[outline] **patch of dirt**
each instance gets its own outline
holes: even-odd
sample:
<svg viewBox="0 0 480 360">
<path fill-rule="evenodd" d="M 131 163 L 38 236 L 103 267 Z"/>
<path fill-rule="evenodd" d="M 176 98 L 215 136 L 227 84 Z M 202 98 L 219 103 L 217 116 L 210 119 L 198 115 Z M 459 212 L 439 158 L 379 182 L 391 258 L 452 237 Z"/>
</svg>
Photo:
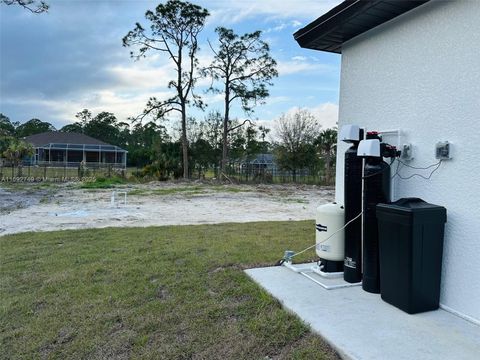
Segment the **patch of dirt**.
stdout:
<svg viewBox="0 0 480 360">
<path fill-rule="evenodd" d="M 244 270 L 249 268 L 250 266 L 243 264 L 226 264 L 228 265 L 221 266 L 209 271 L 210 274 L 212 274 L 224 271 L 228 269 L 237 270 Z"/>
<path fill-rule="evenodd" d="M 156 292 L 156 298 L 159 300 L 163 300 L 161 301 L 168 299 L 170 296 L 168 289 L 164 286 L 163 285 L 159 287 Z"/>
<path fill-rule="evenodd" d="M 59 332 L 55 340 L 44 345 L 40 349 L 40 356 L 42 359 L 46 359 L 50 358 L 51 354 L 63 345 L 68 343 L 74 339 L 75 335 L 73 330 L 68 328 L 62 328 Z"/>
<path fill-rule="evenodd" d="M 279 360 L 291 358 L 291 352 L 295 349 L 301 349 L 305 347 L 308 343 L 312 341 L 316 341 L 321 342 L 322 353 L 327 356 L 324 358 L 341 360 L 340 355 L 325 342 L 312 334 L 308 334 L 301 337 L 295 341 L 286 345 L 282 348 L 279 348 L 278 351 L 273 354 L 267 355 L 264 359 L 275 360 Z"/>
<path fill-rule="evenodd" d="M 0 188 L 0 214 L 8 214 L 12 212 L 16 211 L 20 209 L 24 209 L 37 204 L 42 203 L 46 203 L 51 196 L 50 191 L 46 190 L 12 190 L 4 189 Z"/>
<path fill-rule="evenodd" d="M 33 310 L 35 314 L 37 314 L 41 312 L 46 308 L 47 304 L 45 301 L 37 301 L 34 303 Z"/>
<path fill-rule="evenodd" d="M 334 189 L 330 187 L 283 185 L 205 185 L 194 182 L 180 183 L 169 183 L 153 182 L 147 184 L 123 185 L 113 189 L 86 190 L 63 185 L 47 190 L 38 188 L 15 190 L 0 190 L 0 235 L 31 231 L 44 231 L 70 229 L 175 225 L 208 224 L 231 222 L 280 221 L 314 219 L 317 206 L 334 201 Z M 113 190 L 131 192 L 127 197 L 127 203 L 123 204 L 123 196 L 117 195 L 117 201 L 112 207 L 111 200 Z M 49 201 L 42 200 L 48 195 Z"/>
<path fill-rule="evenodd" d="M 129 330 L 120 330 L 110 335 L 109 341 L 97 347 L 95 351 L 89 358 L 92 359 L 110 359 L 123 360 L 130 359 L 131 352 L 133 347 L 134 332 Z"/>
<path fill-rule="evenodd" d="M 136 332 L 128 328 L 121 319 L 119 316 L 108 333 L 108 340 L 104 343 L 97 346 L 93 353 L 88 356 L 89 359 L 115 359 L 119 360 L 130 359 Z"/>
</svg>

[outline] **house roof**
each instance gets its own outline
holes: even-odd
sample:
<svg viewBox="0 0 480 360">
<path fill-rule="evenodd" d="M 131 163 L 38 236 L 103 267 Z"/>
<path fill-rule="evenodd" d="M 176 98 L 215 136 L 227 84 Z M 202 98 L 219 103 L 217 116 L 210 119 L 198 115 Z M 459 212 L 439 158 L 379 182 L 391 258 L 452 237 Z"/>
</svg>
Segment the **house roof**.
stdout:
<svg viewBox="0 0 480 360">
<path fill-rule="evenodd" d="M 273 154 L 267 153 L 261 153 L 263 154 L 258 154 L 254 160 L 253 159 L 252 163 L 269 164 L 273 163 L 275 161 L 274 156 Z"/>
<path fill-rule="evenodd" d="M 343 43 L 398 16 L 411 10 L 431 0 L 411 0 L 407 1 L 391 0 L 345 0 L 337 6 L 311 23 L 294 33 L 294 39 L 298 42 L 301 47 L 305 48 L 336 53 L 341 53 Z"/>
<path fill-rule="evenodd" d="M 244 159 L 244 163 L 255 164 L 274 164 L 275 160 L 275 156 L 273 154 L 269 153 L 259 153 L 261 154 L 257 154 L 254 159 L 250 159 L 250 160 L 246 158 Z"/>
<path fill-rule="evenodd" d="M 106 143 L 81 133 L 67 132 L 51 131 L 53 132 L 45 132 L 25 137 L 24 140 L 34 146 L 43 146 L 49 144 L 60 144 L 91 145 L 110 145 Z"/>
</svg>

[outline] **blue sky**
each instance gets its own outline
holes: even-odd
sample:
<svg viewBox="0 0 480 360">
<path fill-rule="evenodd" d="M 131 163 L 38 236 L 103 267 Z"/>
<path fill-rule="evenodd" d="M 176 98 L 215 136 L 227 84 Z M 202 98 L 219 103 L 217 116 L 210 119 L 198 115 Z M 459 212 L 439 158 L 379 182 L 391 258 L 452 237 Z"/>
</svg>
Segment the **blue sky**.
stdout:
<svg viewBox="0 0 480 360">
<path fill-rule="evenodd" d="M 139 22 L 145 25 L 144 12 L 157 6 L 160 1 L 134 0 L 50 0 L 49 14 L 34 15 L 19 7 L 0 5 L 0 111 L 15 121 L 23 122 L 35 117 L 59 127 L 75 121 L 75 114 L 85 108 L 89 109 L 95 114 L 101 111 L 113 112 L 120 121 L 139 114 L 150 96 L 168 97 L 167 83 L 171 76 L 171 64 L 160 54 L 153 54 L 137 62 L 130 58 L 128 49 L 122 47 L 120 39 Z M 339 0 L 300 0 L 294 1 L 248 0 L 238 1 L 202 0 L 193 2 L 208 9 L 211 13 L 201 38 L 200 63 L 208 64 L 212 56 L 206 43 L 207 38 L 215 42 L 214 28 L 218 26 L 230 27 L 240 34 L 262 29 L 264 39 L 270 44 L 272 56 L 278 61 L 279 76 L 275 81 L 266 104 L 256 108 L 255 117 L 259 123 L 270 125 L 283 113 L 299 108 L 309 108 L 318 118 L 325 128 L 335 125 L 338 111 L 340 56 L 301 48 L 293 39 L 293 33 L 339 3 Z M 222 104 L 217 95 L 204 94 L 209 110 L 221 110 Z M 245 115 L 236 107 L 232 115 L 241 118 Z M 196 93 L 203 94 L 205 83 L 201 82 Z M 201 120 L 204 115 L 196 111 L 191 112 Z"/>
</svg>

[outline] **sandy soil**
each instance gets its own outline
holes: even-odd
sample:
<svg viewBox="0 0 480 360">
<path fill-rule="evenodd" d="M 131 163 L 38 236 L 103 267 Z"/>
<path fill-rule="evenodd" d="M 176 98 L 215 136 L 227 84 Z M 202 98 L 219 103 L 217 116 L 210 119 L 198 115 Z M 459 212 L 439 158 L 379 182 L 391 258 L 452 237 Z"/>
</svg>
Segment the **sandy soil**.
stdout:
<svg viewBox="0 0 480 360">
<path fill-rule="evenodd" d="M 144 185 L 120 186 L 115 189 L 89 190 L 80 189 L 67 185 L 44 189 L 0 190 L 0 235 L 31 231 L 40 231 L 87 228 L 148 226 L 263 221 L 293 220 L 314 219 L 316 206 L 333 201 L 334 189 L 315 186 L 251 185 L 241 185 L 219 186 L 189 183 L 150 183 Z M 123 196 L 118 196 L 115 205 L 111 204 L 112 190 L 128 192 L 127 205 L 123 204 Z"/>
</svg>

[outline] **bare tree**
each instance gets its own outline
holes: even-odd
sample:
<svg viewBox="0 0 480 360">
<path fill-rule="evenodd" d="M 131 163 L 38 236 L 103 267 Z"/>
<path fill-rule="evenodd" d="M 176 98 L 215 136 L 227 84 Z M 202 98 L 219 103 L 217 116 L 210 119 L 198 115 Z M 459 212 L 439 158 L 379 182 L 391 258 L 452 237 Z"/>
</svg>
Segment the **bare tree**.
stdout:
<svg viewBox="0 0 480 360">
<path fill-rule="evenodd" d="M 31 0 L 1 0 L 1 4 L 2 3 L 6 5 L 17 5 L 22 7 L 28 10 L 33 13 L 37 14 L 45 12 L 47 12 L 49 8 L 49 5 L 43 1 Z"/>
<path fill-rule="evenodd" d="M 247 116 L 251 116 L 255 105 L 262 102 L 269 94 L 267 86 L 272 85 L 271 80 L 278 75 L 275 60 L 271 57 L 268 44 L 262 40 L 260 31 L 245 34 L 241 36 L 235 34 L 233 30 L 221 27 L 215 29 L 218 36 L 218 45 L 215 49 L 210 42 L 210 47 L 214 54 L 214 60 L 204 71 L 206 75 L 211 76 L 212 80 L 221 82 L 217 88 L 213 83 L 209 91 L 224 94 L 224 113 L 223 126 L 221 171 L 224 172 L 228 159 L 228 133 L 238 128 L 230 125 L 230 110 L 233 103 L 238 100 Z M 246 120 L 241 126 L 250 121 Z"/>
<path fill-rule="evenodd" d="M 292 172 L 293 180 L 296 180 L 297 171 L 308 167 L 316 161 L 316 154 L 314 142 L 319 135 L 321 126 L 314 116 L 307 109 L 301 109 L 292 114 L 283 114 L 278 121 L 276 128 L 276 134 L 279 139 L 275 150 L 277 162 L 281 168 Z"/>
<path fill-rule="evenodd" d="M 198 64 L 197 53 L 199 49 L 197 37 L 203 28 L 209 12 L 201 7 L 190 3 L 177 0 L 170 0 L 163 4 L 159 4 L 154 11 L 147 11 L 145 15 L 150 24 L 147 30 L 139 22 L 123 39 L 123 46 L 133 46 L 137 48 L 136 52 L 131 51 L 131 56 L 137 60 L 145 56 L 150 51 L 162 53 L 173 62 L 176 74 L 175 79 L 168 81 L 168 87 L 175 90 L 175 95 L 166 100 L 159 100 L 154 97 L 150 98 L 142 114 L 136 120 L 142 119 L 149 114 L 159 119 L 172 112 L 178 112 L 181 116 L 181 136 L 183 159 L 183 177 L 188 179 L 189 173 L 188 161 L 187 114 L 187 108 L 189 104 L 203 108 L 202 100 L 192 92 L 197 79 L 196 72 Z"/>
</svg>

